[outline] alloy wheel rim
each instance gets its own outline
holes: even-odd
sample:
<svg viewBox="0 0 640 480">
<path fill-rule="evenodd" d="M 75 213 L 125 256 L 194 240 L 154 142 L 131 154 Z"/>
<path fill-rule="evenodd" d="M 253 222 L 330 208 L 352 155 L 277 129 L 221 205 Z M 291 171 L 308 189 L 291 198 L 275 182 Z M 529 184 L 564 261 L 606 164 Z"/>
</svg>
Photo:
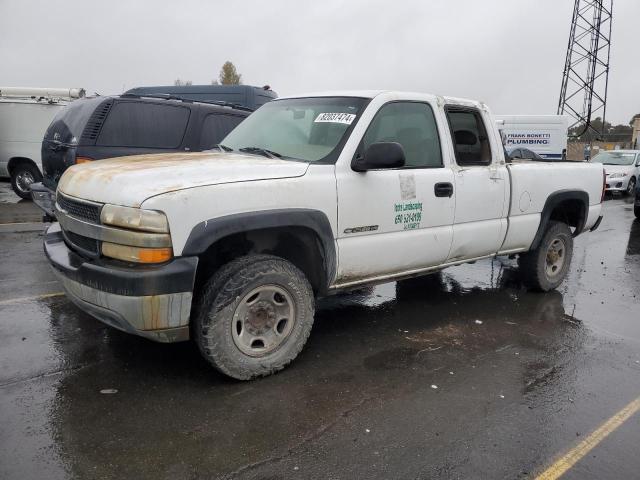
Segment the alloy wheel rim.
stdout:
<svg viewBox="0 0 640 480">
<path fill-rule="evenodd" d="M 243 297 L 235 309 L 231 326 L 233 339 L 236 346 L 242 353 L 252 357 L 260 357 L 268 354 L 280 347 L 290 334 L 295 322 L 295 306 L 292 295 L 283 288 L 277 285 L 263 285 L 252 290 Z"/>
<path fill-rule="evenodd" d="M 28 171 L 22 171 L 17 174 L 16 179 L 16 185 L 19 190 L 24 193 L 28 192 L 31 184 L 35 182 L 35 179 L 32 173 Z"/>
</svg>

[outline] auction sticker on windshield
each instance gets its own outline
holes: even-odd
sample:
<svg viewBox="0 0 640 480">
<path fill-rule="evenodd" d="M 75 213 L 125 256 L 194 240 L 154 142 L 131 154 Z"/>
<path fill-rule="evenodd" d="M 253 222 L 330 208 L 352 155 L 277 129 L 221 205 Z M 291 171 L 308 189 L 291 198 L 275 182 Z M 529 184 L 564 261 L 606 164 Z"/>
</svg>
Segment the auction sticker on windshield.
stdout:
<svg viewBox="0 0 640 480">
<path fill-rule="evenodd" d="M 350 125 L 354 120 L 356 116 L 355 114 L 341 113 L 320 113 L 315 120 L 315 123 L 321 123 L 325 122 L 336 123 L 340 123 Z"/>
</svg>

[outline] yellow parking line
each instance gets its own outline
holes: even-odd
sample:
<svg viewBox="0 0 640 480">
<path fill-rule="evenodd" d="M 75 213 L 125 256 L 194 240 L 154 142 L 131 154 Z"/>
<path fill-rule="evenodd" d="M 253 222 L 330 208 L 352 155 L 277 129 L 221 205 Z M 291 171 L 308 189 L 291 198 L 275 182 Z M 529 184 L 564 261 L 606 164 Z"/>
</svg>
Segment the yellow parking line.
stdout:
<svg viewBox="0 0 640 480">
<path fill-rule="evenodd" d="M 622 425 L 623 423 L 640 410 L 640 397 L 638 397 L 614 415 L 586 438 L 554 463 L 542 473 L 536 477 L 536 480 L 554 480 L 559 478 L 572 467 L 610 434 Z"/>
<path fill-rule="evenodd" d="M 56 293 L 51 293 L 33 296 L 27 297 L 22 297 L 4 300 L 0 300 L 0 305 L 3 305 L 23 302 L 26 301 L 37 300 L 60 296 L 64 295 L 64 292 L 54 292 Z"/>
</svg>

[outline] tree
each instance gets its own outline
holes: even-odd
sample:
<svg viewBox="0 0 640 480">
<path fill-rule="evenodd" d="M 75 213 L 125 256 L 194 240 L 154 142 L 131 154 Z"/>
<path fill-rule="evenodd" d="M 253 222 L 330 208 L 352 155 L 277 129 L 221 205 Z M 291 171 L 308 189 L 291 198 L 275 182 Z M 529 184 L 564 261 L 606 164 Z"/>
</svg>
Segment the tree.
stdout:
<svg viewBox="0 0 640 480">
<path fill-rule="evenodd" d="M 238 73 L 234 64 L 230 61 L 226 61 L 220 70 L 219 79 L 220 84 L 225 85 L 237 85 L 241 84 L 241 74 Z"/>
<path fill-rule="evenodd" d="M 633 126 L 634 123 L 637 118 L 640 118 L 640 113 L 638 113 L 634 115 L 629 123 L 629 125 Z"/>
<path fill-rule="evenodd" d="M 211 85 L 219 85 L 219 83 L 217 79 L 213 79 L 212 81 L 211 79 Z"/>
<path fill-rule="evenodd" d="M 602 133 L 601 139 L 591 128 L 584 131 L 584 123 L 581 123 L 572 128 L 570 128 L 568 133 L 572 141 L 587 142 L 601 140 L 611 142 L 627 142 L 631 141 L 632 129 L 629 125 L 620 124 L 615 126 L 605 121 L 604 126 L 600 117 L 595 118 L 597 119 L 592 120 L 591 125 L 595 130 Z M 579 135 L 578 138 L 574 136 Z"/>
<path fill-rule="evenodd" d="M 188 86 L 192 85 L 192 81 L 190 80 L 188 80 L 184 81 L 179 78 L 175 80 L 174 81 L 174 86 Z"/>
</svg>

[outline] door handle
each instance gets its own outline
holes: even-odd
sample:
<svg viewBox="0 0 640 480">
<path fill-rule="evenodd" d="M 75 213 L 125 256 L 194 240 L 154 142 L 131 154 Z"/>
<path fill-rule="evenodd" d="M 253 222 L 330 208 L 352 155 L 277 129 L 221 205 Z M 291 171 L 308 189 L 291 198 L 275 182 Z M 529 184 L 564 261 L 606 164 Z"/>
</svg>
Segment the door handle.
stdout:
<svg viewBox="0 0 640 480">
<path fill-rule="evenodd" d="M 451 197 L 453 194 L 453 185 L 448 182 L 442 182 L 434 184 L 434 193 L 436 197 Z"/>
</svg>

